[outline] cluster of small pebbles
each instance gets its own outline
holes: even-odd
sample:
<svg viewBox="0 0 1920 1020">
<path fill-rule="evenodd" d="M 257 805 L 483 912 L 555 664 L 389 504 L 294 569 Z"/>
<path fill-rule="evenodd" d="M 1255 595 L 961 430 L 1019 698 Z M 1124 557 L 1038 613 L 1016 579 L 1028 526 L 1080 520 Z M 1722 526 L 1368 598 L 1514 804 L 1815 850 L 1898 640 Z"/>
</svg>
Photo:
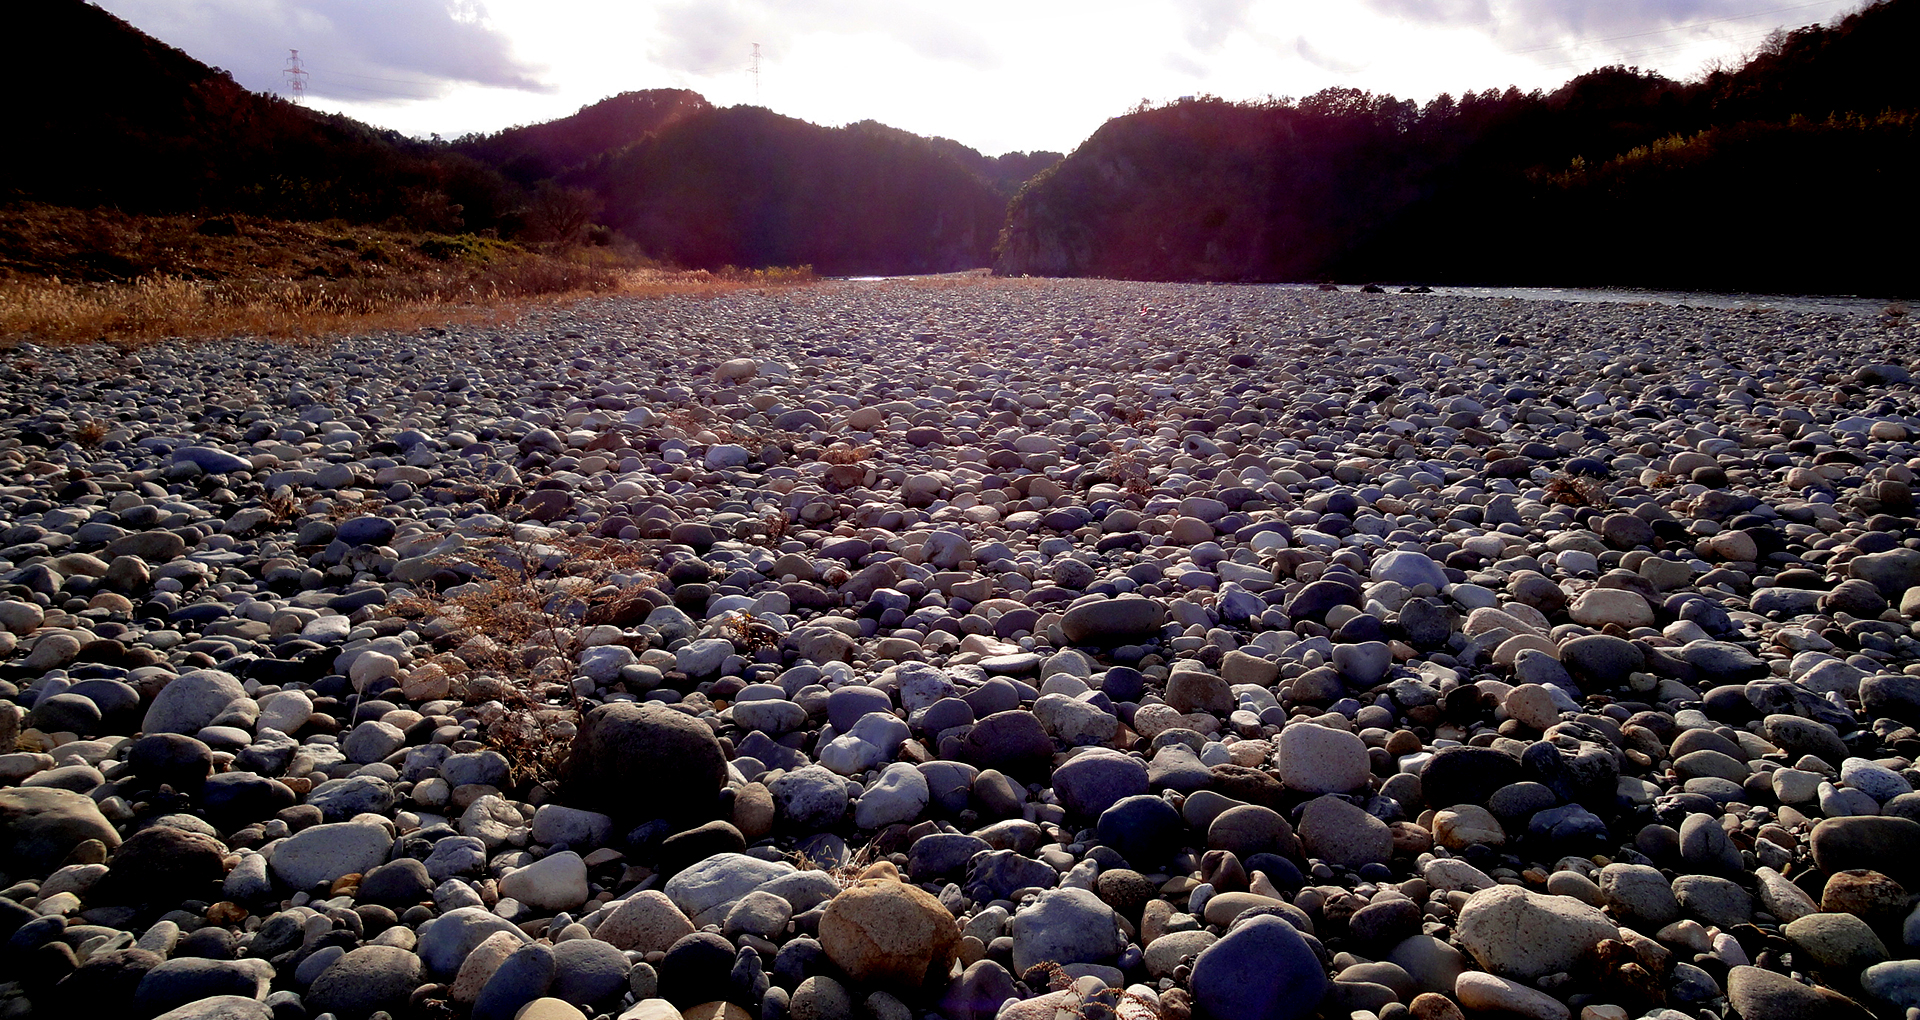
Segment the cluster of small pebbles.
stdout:
<svg viewBox="0 0 1920 1020">
<path fill-rule="evenodd" d="M 591 302 L 520 323 L 297 345 L 237 342 L 0 351 L 0 994 L 0 1018 L 631 1020 L 1302 1020 L 1920 1018 L 1920 702 L 1917 331 L 1896 317 L 1118 283 L 966 280 Z"/>
</svg>

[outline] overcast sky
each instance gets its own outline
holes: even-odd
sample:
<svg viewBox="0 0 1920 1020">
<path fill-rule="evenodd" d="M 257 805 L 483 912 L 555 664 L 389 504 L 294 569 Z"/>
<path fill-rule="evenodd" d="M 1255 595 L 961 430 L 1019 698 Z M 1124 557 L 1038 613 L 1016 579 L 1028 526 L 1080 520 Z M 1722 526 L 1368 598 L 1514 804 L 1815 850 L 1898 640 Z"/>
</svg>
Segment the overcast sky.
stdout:
<svg viewBox="0 0 1920 1020">
<path fill-rule="evenodd" d="M 1773 28 L 1823 22 L 1859 6 L 1859 0 L 986 0 L 938 4 L 910 0 L 97 0 L 100 6 L 233 76 L 250 89 L 286 93 L 287 50 L 297 47 L 307 69 L 307 104 L 420 136 L 462 134 L 557 118 L 616 92 L 663 87 L 693 88 L 718 105 L 755 104 L 824 125 L 872 119 L 915 132 L 950 137 L 991 154 L 1015 150 L 1071 150 L 1103 122 L 1140 102 L 1205 92 L 1231 99 L 1305 95 L 1335 84 L 1416 99 L 1510 85 L 1549 89 L 1592 67 L 1624 62 L 1688 78 L 1715 60 L 1735 63 Z M 758 94 L 748 68 L 754 43 L 761 51 Z"/>
</svg>

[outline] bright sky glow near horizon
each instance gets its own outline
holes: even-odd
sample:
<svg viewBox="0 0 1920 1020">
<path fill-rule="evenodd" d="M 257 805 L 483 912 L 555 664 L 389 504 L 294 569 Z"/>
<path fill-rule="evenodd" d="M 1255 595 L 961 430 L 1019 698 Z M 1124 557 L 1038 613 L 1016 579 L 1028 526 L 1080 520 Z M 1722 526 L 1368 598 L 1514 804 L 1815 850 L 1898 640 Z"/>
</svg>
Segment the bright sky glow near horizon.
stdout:
<svg viewBox="0 0 1920 1020">
<path fill-rule="evenodd" d="M 692 88 L 716 105 L 757 104 L 748 64 L 753 43 L 761 44 L 759 106 L 816 123 L 835 125 L 870 119 L 920 134 L 949 137 L 989 154 L 1040 149 L 1070 152 L 1103 122 L 1140 102 L 1207 93 L 1233 100 L 1304 95 L 1335 85 L 1417 99 L 1509 86 L 1549 89 L 1592 67 L 1628 63 L 1684 80 L 1716 61 L 1735 65 L 1773 29 L 1825 22 L 1861 6 L 1859 0 L 1028 0 L 976 0 L 964 5 L 901 0 L 122 0 L 97 0 L 98 5 L 258 91 L 287 93 L 283 72 L 289 48 L 298 48 L 308 73 L 307 105 L 414 135 L 451 137 L 562 117 L 614 93 L 660 87 Z"/>
</svg>

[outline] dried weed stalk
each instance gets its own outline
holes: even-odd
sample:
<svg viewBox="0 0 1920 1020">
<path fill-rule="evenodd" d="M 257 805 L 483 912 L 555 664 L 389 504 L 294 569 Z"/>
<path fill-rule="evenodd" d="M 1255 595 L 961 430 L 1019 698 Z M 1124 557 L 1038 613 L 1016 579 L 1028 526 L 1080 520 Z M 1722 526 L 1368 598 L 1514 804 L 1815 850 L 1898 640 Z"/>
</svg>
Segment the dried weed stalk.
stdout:
<svg viewBox="0 0 1920 1020">
<path fill-rule="evenodd" d="M 433 645 L 445 653 L 433 662 L 466 683 L 457 688 L 468 703 L 478 705 L 488 741 L 509 759 L 516 783 L 554 780 L 580 713 L 580 699 L 569 682 L 584 645 L 580 631 L 593 625 L 628 623 L 653 603 L 648 595 L 664 578 L 652 569 L 658 558 L 649 544 L 562 535 L 536 540 L 509 534 L 483 537 L 443 564 L 474 574 L 473 580 L 445 589 L 423 582 L 416 593 L 388 604 L 389 616 L 432 623 Z"/>
<path fill-rule="evenodd" d="M 1544 486 L 1547 502 L 1571 506 L 1585 506 L 1603 509 L 1608 503 L 1604 487 L 1599 480 L 1560 473 L 1551 478 Z"/>
<path fill-rule="evenodd" d="M 829 867 L 822 862 L 816 861 L 803 850 L 786 851 L 786 856 L 795 867 L 804 871 L 809 870 L 822 871 L 835 880 L 842 891 L 853 887 L 863 872 L 875 863 L 876 853 L 872 843 L 867 843 L 855 850 L 844 863 Z"/>
<path fill-rule="evenodd" d="M 1136 496 L 1145 496 L 1151 492 L 1151 480 L 1150 463 L 1142 450 L 1114 450 L 1099 468 L 1098 476 L 1119 486 L 1125 491 Z"/>
<path fill-rule="evenodd" d="M 836 444 L 822 452 L 819 457 L 820 461 L 828 464 L 849 466 L 863 464 L 873 454 L 869 447 L 852 447 L 841 444 Z"/>
<path fill-rule="evenodd" d="M 80 426 L 75 432 L 72 438 L 75 443 L 84 448 L 91 449 L 97 447 L 103 442 L 109 431 L 109 427 L 105 421 L 100 419 L 91 419 Z"/>
</svg>

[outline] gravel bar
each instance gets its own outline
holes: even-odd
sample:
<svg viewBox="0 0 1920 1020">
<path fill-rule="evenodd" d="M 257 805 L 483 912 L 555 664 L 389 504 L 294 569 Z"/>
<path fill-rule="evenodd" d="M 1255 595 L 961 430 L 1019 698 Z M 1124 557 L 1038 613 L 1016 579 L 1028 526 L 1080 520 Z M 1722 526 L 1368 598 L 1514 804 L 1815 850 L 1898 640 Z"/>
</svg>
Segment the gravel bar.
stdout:
<svg viewBox="0 0 1920 1020">
<path fill-rule="evenodd" d="M 1920 529 L 1912 488 L 1920 460 L 1919 332 L 1904 316 L 978 277 L 588 302 L 518 322 L 300 344 L 235 341 L 0 350 L 0 1015 L 180 1020 L 916 1020 L 1305 1020 L 1920 1018 L 1920 769 Z"/>
</svg>

